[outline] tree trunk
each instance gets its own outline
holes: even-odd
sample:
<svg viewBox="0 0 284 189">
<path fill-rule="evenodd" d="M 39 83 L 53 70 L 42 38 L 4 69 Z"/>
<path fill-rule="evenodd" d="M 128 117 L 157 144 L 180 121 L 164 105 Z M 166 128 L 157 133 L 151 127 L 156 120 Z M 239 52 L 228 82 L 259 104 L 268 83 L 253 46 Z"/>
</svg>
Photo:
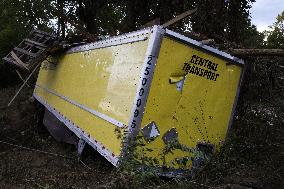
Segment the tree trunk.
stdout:
<svg viewBox="0 0 284 189">
<path fill-rule="evenodd" d="M 245 57 L 250 56 L 284 56 L 284 49 L 234 49 L 230 50 L 231 54 L 237 56 Z"/>
</svg>

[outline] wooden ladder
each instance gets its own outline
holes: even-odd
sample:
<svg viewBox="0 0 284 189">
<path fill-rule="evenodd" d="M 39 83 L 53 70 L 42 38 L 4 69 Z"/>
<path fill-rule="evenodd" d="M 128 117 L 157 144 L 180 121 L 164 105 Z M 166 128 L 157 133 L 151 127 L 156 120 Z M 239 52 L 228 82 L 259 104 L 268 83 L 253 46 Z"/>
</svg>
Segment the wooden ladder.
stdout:
<svg viewBox="0 0 284 189">
<path fill-rule="evenodd" d="M 14 65 L 22 69 L 30 71 L 37 64 L 42 62 L 47 56 L 50 49 L 55 46 L 56 42 L 58 42 L 58 38 L 54 35 L 49 33 L 38 30 L 34 30 L 28 35 L 29 36 L 25 39 L 16 47 L 5 57 L 2 59 L 6 62 Z"/>
</svg>

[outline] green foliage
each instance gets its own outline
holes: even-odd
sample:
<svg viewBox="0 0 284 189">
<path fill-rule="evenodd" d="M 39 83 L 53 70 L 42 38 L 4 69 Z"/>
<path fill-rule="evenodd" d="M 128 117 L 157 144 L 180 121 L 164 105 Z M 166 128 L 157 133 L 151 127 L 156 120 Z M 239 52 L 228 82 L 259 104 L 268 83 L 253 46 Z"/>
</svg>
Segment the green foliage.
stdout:
<svg viewBox="0 0 284 189">
<path fill-rule="evenodd" d="M 271 31 L 267 31 L 265 32 L 267 36 L 267 46 L 271 48 L 284 48 L 284 10 L 282 13 L 277 16 L 276 21 L 270 28 L 271 28 Z"/>
<path fill-rule="evenodd" d="M 264 46 L 264 42 L 265 34 L 257 31 L 257 29 L 255 25 L 251 25 L 244 31 L 244 35 L 243 44 L 246 48 L 262 48 Z"/>
<path fill-rule="evenodd" d="M 0 3 L 1 10 L 0 11 L 0 42 L 1 40 L 0 47 L 0 57 L 4 56 L 9 52 L 11 48 L 17 45 L 33 28 L 37 28 L 45 30 L 50 31 L 50 24 L 52 16 L 50 13 L 51 8 L 50 5 L 50 1 L 36 0 L 37 1 L 14 0 L 1 0 Z"/>
<path fill-rule="evenodd" d="M 241 0 L 237 1 L 231 0 L 227 1 L 221 0 L 214 0 L 216 1 L 208 0 L 196 0 L 194 4 L 198 9 L 197 14 L 191 18 L 192 23 L 192 27 L 193 31 L 198 32 L 205 35 L 209 37 L 217 40 L 217 42 L 222 42 L 227 41 L 234 42 L 238 44 L 242 44 L 247 36 L 248 30 L 252 30 L 254 26 L 251 26 L 249 15 L 250 15 L 249 11 L 252 5 L 255 0 Z"/>
<path fill-rule="evenodd" d="M 95 36 L 104 35 L 115 35 L 122 32 L 127 32 L 135 30 L 153 19 L 160 18 L 162 24 L 177 15 L 187 10 L 197 7 L 198 9 L 197 14 L 191 19 L 186 19 L 170 27 L 179 31 L 184 31 L 192 26 L 192 30 L 217 39 L 227 39 L 239 43 L 244 41 L 248 30 L 252 30 L 249 20 L 249 10 L 254 0 L 230 1 L 218 0 L 214 1 L 210 0 L 203 1 L 199 0 L 151 0 L 147 1 L 133 0 L 124 0 L 120 1 L 114 0 L 72 0 L 68 1 L 62 0 L 0 0 L 0 6 L 2 7 L 0 21 L 0 39 L 1 43 L 0 50 L 0 55 L 4 55 L 14 46 L 33 28 L 38 28 L 47 31 L 56 31 L 63 36 L 70 33 L 79 33 L 89 32 Z"/>
<path fill-rule="evenodd" d="M 228 4 L 228 16 L 227 21 L 228 25 L 227 30 L 228 39 L 229 41 L 233 41 L 238 43 L 242 43 L 244 40 L 246 35 L 246 31 L 249 30 L 251 25 L 249 15 L 250 17 L 250 13 L 249 11 L 252 6 L 252 3 L 256 1 L 254 0 L 237 0 L 239 1 L 234 0 L 230 0 Z"/>
<path fill-rule="evenodd" d="M 226 6 L 225 1 L 221 0 L 214 1 L 210 0 L 195 0 L 195 5 L 198 9 L 196 15 L 192 17 L 191 22 L 192 20 L 192 27 L 193 31 L 215 38 L 217 34 L 219 36 L 224 36 L 224 31 L 226 27 L 227 23 L 226 20 L 227 16 L 227 10 Z"/>
</svg>

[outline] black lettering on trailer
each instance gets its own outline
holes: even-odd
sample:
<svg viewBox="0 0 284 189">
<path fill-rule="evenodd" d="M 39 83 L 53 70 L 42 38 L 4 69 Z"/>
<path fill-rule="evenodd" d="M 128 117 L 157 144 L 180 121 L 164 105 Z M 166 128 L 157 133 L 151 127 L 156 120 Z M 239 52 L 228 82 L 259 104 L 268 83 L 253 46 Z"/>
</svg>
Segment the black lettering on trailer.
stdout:
<svg viewBox="0 0 284 189">
<path fill-rule="evenodd" d="M 190 61 L 184 63 L 184 64 L 182 68 L 183 71 L 187 72 L 187 74 L 191 74 L 199 76 L 207 79 L 212 81 L 216 81 L 220 74 L 216 73 L 217 72 L 218 64 L 204 58 L 200 57 L 196 55 L 192 55 Z"/>
<path fill-rule="evenodd" d="M 151 60 L 152 62 L 153 56 L 151 54 L 149 57 L 148 55 L 148 60 L 147 64 L 150 65 L 152 65 Z"/>
<path fill-rule="evenodd" d="M 145 92 L 144 88 L 141 88 L 139 92 L 139 96 L 142 97 L 144 94 L 144 90 Z"/>
<path fill-rule="evenodd" d="M 143 78 L 142 81 L 142 86 L 145 86 L 147 83 L 147 78 Z"/>
<path fill-rule="evenodd" d="M 142 102 L 141 98 L 140 100 L 139 98 L 136 103 L 136 106 L 139 107 L 141 106 Z"/>
<path fill-rule="evenodd" d="M 137 108 L 134 113 L 134 117 L 138 117 L 139 115 L 139 110 Z"/>
<path fill-rule="evenodd" d="M 190 62 L 193 63 L 195 62 L 196 55 L 193 55 Z"/>
<path fill-rule="evenodd" d="M 136 126 L 136 120 L 133 120 L 131 124 L 131 128 L 135 128 Z"/>
<path fill-rule="evenodd" d="M 145 75 L 149 75 L 150 71 L 148 70 L 151 68 L 147 67 L 146 68 L 144 74 Z"/>
</svg>

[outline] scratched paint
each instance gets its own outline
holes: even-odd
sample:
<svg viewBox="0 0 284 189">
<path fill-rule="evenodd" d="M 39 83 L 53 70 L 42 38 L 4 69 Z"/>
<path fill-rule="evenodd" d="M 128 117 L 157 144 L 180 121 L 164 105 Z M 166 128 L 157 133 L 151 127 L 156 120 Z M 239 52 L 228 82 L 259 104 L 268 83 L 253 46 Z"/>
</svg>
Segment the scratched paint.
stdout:
<svg viewBox="0 0 284 189">
<path fill-rule="evenodd" d="M 154 75 L 141 126 L 143 129 L 150 121 L 155 121 L 160 131 L 161 135 L 152 142 L 147 144 L 146 148 L 150 148 L 154 151 L 148 153 L 148 157 L 157 157 L 160 161 L 160 167 L 163 163 L 161 155 L 165 146 L 162 136 L 170 129 L 174 127 L 177 131 L 178 135 L 178 141 L 182 144 L 195 149 L 198 143 L 205 143 L 212 144 L 218 149 L 225 139 L 240 78 L 242 67 L 234 64 L 226 64 L 227 61 L 211 54 L 206 53 L 182 43 L 176 41 L 169 38 L 164 38 L 162 44 Z M 180 150 L 175 150 L 173 154 L 167 154 L 166 159 L 167 165 L 177 157 L 181 158 L 189 154 Z M 178 90 L 176 82 L 170 82 L 174 78 L 185 78 L 182 91 Z M 209 78 L 203 76 L 201 72 L 198 73 L 194 72 L 197 66 L 205 70 L 211 71 L 212 73 Z M 193 72 L 184 69 L 186 63 L 190 63 L 191 68 L 195 66 Z M 197 56 L 203 58 L 201 63 L 195 60 L 191 63 L 192 57 Z M 213 71 L 215 75 L 219 74 L 218 79 L 213 78 Z M 206 65 L 204 60 L 208 60 Z M 187 164 L 190 168 L 191 163 Z M 216 67 L 216 71 L 212 70 Z M 211 61 L 212 63 L 208 66 Z"/>
<path fill-rule="evenodd" d="M 130 118 L 132 105 L 139 79 L 139 76 L 142 68 L 148 41 L 146 40 L 135 43 L 131 43 L 76 53 L 68 54 L 61 57 L 56 69 L 41 69 L 38 78 L 37 84 L 52 90 L 84 106 L 106 115 L 127 125 Z M 38 88 L 35 93 L 43 98 L 55 108 L 71 120 L 86 132 L 98 140 L 117 155 L 120 155 L 121 139 L 117 139 L 114 133 L 116 126 L 76 107 L 53 95 L 43 90 Z M 46 61 L 43 65 L 48 64 Z"/>
</svg>

